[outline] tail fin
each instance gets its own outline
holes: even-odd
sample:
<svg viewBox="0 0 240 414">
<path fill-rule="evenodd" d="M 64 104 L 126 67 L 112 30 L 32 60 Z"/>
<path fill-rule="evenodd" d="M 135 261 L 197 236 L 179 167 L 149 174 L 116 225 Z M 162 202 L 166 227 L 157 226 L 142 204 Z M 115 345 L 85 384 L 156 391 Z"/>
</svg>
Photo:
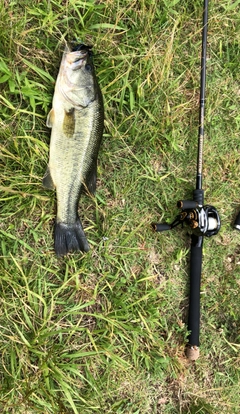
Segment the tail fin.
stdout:
<svg viewBox="0 0 240 414">
<path fill-rule="evenodd" d="M 54 247 L 57 256 L 67 255 L 66 254 L 72 251 L 78 251 L 87 252 L 89 249 L 89 245 L 82 227 L 80 220 L 78 219 L 73 225 L 69 225 L 61 222 L 55 224 L 54 241 Z"/>
</svg>

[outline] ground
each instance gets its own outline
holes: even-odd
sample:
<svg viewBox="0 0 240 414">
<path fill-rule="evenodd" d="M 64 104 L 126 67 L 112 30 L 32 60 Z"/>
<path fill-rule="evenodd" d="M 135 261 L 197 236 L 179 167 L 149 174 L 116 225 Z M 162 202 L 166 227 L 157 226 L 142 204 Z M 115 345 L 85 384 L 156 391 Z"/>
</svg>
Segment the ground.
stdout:
<svg viewBox="0 0 240 414">
<path fill-rule="evenodd" d="M 238 413 L 240 404 L 239 389 L 239 335 L 240 233 L 233 229 L 233 222 L 240 208 L 239 183 L 240 116 L 239 62 L 240 22 L 239 1 L 209 1 L 208 46 L 203 186 L 205 191 L 205 201 L 218 209 L 222 225 L 218 235 L 204 241 L 201 293 L 201 309 L 200 358 L 194 363 L 187 361 L 184 352 L 187 339 L 187 329 L 190 237 L 188 228 L 160 234 L 152 233 L 150 224 L 154 221 L 172 221 L 178 213 L 176 202 L 183 198 L 190 198 L 195 185 L 198 120 L 202 14 L 203 1 L 127 1 L 38 0 L 34 2 L 2 0 L 0 7 L 0 99 L 1 103 L 0 140 L 1 213 L 0 234 L 1 249 L 0 268 L 0 351 L 0 407 L 2 413 L 47 414 L 57 413 L 148 414 Z M 98 161 L 98 180 L 96 197 L 81 196 L 78 210 L 92 249 L 86 254 L 72 254 L 65 258 L 56 258 L 53 248 L 53 228 L 56 204 L 55 194 L 41 187 L 48 158 L 50 132 L 46 125 L 63 48 L 63 38 L 74 39 L 93 45 L 95 68 L 104 97 L 105 117 L 105 131 Z"/>
</svg>

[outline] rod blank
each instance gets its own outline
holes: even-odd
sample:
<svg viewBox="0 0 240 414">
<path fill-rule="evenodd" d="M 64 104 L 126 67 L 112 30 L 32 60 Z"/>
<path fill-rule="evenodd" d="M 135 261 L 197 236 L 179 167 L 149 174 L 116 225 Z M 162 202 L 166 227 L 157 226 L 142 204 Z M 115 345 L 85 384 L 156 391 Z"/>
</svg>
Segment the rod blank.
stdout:
<svg viewBox="0 0 240 414">
<path fill-rule="evenodd" d="M 201 65 L 201 69 L 200 92 L 200 97 L 199 120 L 198 146 L 197 170 L 196 185 L 196 189 L 202 189 L 202 177 L 203 153 L 204 131 L 205 104 L 206 75 L 206 69 L 207 47 L 207 41 L 208 19 L 208 0 L 204 0 L 203 20 L 202 39 Z"/>
</svg>

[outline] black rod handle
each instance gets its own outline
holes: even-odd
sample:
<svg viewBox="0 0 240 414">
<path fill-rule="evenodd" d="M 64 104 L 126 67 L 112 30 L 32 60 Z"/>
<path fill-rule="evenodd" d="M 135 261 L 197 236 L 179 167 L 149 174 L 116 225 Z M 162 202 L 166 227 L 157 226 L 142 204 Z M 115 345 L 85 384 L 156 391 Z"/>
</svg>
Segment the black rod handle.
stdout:
<svg viewBox="0 0 240 414">
<path fill-rule="evenodd" d="M 238 230 L 240 230 L 240 212 L 239 212 L 235 220 L 234 224 L 234 228 Z"/>
<path fill-rule="evenodd" d="M 192 360 L 196 360 L 199 356 L 199 344 L 200 322 L 200 290 L 201 280 L 202 262 L 202 258 L 203 236 L 192 235 L 191 238 L 190 270 L 190 283 L 189 304 L 188 325 L 188 329 L 190 332 L 188 339 L 187 357 Z"/>
</svg>

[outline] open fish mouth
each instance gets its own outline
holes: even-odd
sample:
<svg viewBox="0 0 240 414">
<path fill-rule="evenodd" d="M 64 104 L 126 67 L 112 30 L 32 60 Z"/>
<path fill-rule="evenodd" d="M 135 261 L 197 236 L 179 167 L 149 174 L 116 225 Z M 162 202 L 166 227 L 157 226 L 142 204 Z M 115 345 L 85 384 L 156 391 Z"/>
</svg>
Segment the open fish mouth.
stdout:
<svg viewBox="0 0 240 414">
<path fill-rule="evenodd" d="M 86 52 L 90 55 L 92 54 L 92 50 L 91 52 L 92 46 L 89 46 L 82 43 L 78 43 L 74 41 L 69 43 L 69 48 L 71 52 L 81 51 Z"/>
<path fill-rule="evenodd" d="M 66 57 L 67 62 L 69 63 L 74 71 L 79 69 L 84 65 L 86 64 L 86 61 L 88 57 L 92 55 L 91 48 L 90 46 L 87 46 L 83 44 L 77 44 L 73 42 L 68 45 L 68 51 Z"/>
</svg>

